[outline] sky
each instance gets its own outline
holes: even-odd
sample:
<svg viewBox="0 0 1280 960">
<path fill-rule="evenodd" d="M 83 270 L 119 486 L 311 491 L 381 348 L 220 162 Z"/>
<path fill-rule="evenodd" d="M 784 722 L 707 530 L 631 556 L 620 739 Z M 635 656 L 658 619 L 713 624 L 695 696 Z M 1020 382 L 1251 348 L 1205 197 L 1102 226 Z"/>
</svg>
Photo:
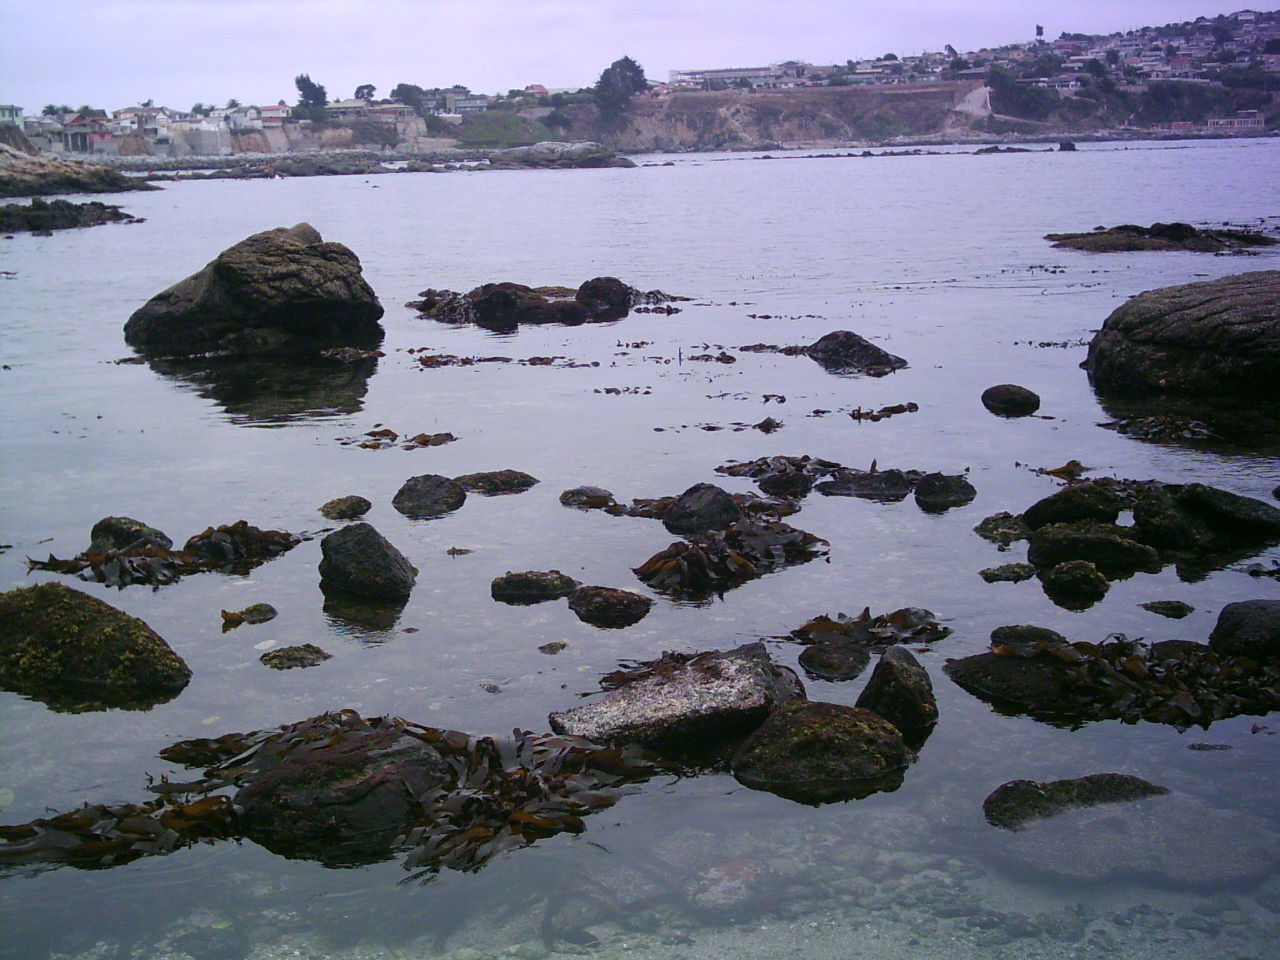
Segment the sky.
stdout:
<svg viewBox="0 0 1280 960">
<path fill-rule="evenodd" d="M 303 72 L 326 87 L 330 99 L 349 98 L 358 84 L 373 83 L 384 96 L 400 81 L 426 87 L 460 84 L 490 94 L 539 82 L 548 88 L 590 86 L 610 62 L 625 54 L 639 60 L 650 79 L 665 80 L 669 70 L 758 65 L 794 59 L 822 65 L 894 52 L 905 55 L 952 45 L 963 50 L 1030 39 L 1039 23 L 1050 38 L 1065 32 L 1105 33 L 1226 13 L 1246 7 L 1212 0 L 898 0 L 886 8 L 881 0 L 333 0 L 5 0 L 0 3 L 0 100 L 36 113 L 46 103 L 120 108 L 147 100 L 185 110 L 196 102 L 295 103 L 294 76 Z"/>
</svg>

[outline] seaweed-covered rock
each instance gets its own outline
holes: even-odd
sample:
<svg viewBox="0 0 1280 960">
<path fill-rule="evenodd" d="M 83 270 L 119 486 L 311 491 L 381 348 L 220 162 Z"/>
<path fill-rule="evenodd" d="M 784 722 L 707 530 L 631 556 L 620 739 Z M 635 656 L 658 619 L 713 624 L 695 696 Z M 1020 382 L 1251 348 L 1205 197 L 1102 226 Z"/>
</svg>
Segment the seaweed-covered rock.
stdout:
<svg viewBox="0 0 1280 960">
<path fill-rule="evenodd" d="M 555 732 L 607 743 L 638 743 L 650 746 L 696 750 L 731 737 L 742 736 L 757 727 L 774 708 L 804 693 L 797 680 L 774 664 L 761 642 L 755 642 L 726 652 L 712 651 L 691 655 L 669 653 L 654 661 L 643 662 L 605 678 L 611 690 L 598 701 L 550 715 L 549 722 Z"/>
<path fill-rule="evenodd" d="M 1048 569 L 1070 561 L 1086 561 L 1093 564 L 1104 574 L 1110 576 L 1124 576 L 1140 570 L 1159 569 L 1160 555 L 1151 547 L 1130 538 L 1132 530 L 1112 524 L 1088 521 L 1073 523 L 1059 523 L 1049 524 L 1033 531 L 1029 539 L 1028 560 L 1039 568 Z"/>
<path fill-rule="evenodd" d="M 944 670 L 956 684 L 981 699 L 1004 705 L 1035 709 L 1064 701 L 1070 693 L 1070 686 L 1053 668 L 1051 664 L 1039 658 L 1003 655 L 991 652 L 947 662 Z"/>
<path fill-rule="evenodd" d="M 142 221 L 122 211 L 120 207 L 96 202 L 78 203 L 62 200 L 44 201 L 36 197 L 28 204 L 6 204 L 0 207 L 0 233 L 29 232 L 46 234 L 50 231 L 87 227 L 117 222 L 132 223 Z"/>
<path fill-rule="evenodd" d="M 1210 635 L 1209 642 L 1210 648 L 1220 654 L 1248 657 L 1259 660 L 1280 660 L 1280 599 L 1258 599 L 1230 603 L 1224 606 Z"/>
<path fill-rule="evenodd" d="M 163 532 L 140 521 L 127 517 L 105 517 L 93 525 L 90 535 L 90 544 L 85 552 L 89 554 L 103 554 L 113 550 L 124 550 L 138 543 L 152 544 L 166 550 L 172 547 L 172 540 Z"/>
<path fill-rule="evenodd" d="M 1090 232 L 1049 234 L 1044 238 L 1053 241 L 1053 246 L 1098 253 L 1162 251 L 1220 252 L 1258 246 L 1268 246 L 1280 242 L 1274 237 L 1251 231 L 1228 229 L 1197 228 L 1189 224 L 1180 222 L 1164 223 L 1157 222 L 1148 227 L 1126 224 Z"/>
<path fill-rule="evenodd" d="M 96 598 L 55 582 L 0 593 L 0 686 L 44 702 L 56 709 L 75 711 L 112 708 L 145 709 L 173 698 L 184 688 L 192 675 L 188 665 L 145 623 Z"/>
<path fill-rule="evenodd" d="M 254 603 L 238 611 L 221 610 L 221 615 L 223 622 L 223 633 L 244 624 L 258 624 L 271 621 L 278 616 L 278 611 L 272 605 L 265 603 Z"/>
<path fill-rule="evenodd" d="M 125 326 L 125 341 L 138 349 L 165 354 L 193 354 L 216 350 L 243 353 L 300 343 L 369 347 L 381 340 L 383 308 L 362 275 L 359 259 L 341 243 L 325 242 L 314 228 L 303 222 L 291 228 L 280 228 L 258 233 L 223 251 L 200 271 L 159 294 L 133 314 Z"/>
<path fill-rule="evenodd" d="M 981 569 L 980 575 L 984 581 L 989 583 L 1004 582 L 1021 582 L 1033 578 L 1036 573 L 1035 568 L 1029 564 L 1023 563 L 1011 563 L 995 567 Z"/>
<path fill-rule="evenodd" d="M 609 490 L 597 486 L 585 485 L 563 491 L 560 495 L 559 500 L 562 505 L 586 510 L 595 509 L 604 509 L 617 505 L 613 495 Z"/>
<path fill-rule="evenodd" d="M 1280 368 L 1280 271 L 1262 271 L 1153 290 L 1140 294 L 1112 312 L 1090 344 L 1085 366 L 1095 387 L 1104 392 L 1124 393 L 1163 392 L 1210 396 L 1233 395 L 1273 396 Z"/>
<path fill-rule="evenodd" d="M 542 571 L 509 572 L 491 581 L 491 595 L 494 600 L 515 605 L 532 604 L 561 598 L 570 594 L 579 586 L 578 582 L 557 570 Z"/>
<path fill-rule="evenodd" d="M 522 493 L 539 483 L 539 479 L 521 471 L 510 469 L 472 473 L 456 477 L 454 481 L 465 491 L 476 492 L 486 496 L 492 496 Z"/>
<path fill-rule="evenodd" d="M 835 471 L 828 480 L 816 484 L 815 489 L 821 494 L 827 496 L 851 496 L 883 503 L 899 502 L 908 496 L 924 476 L 920 471 L 891 468 L 879 470 L 874 468 L 868 471 L 843 468 Z"/>
<path fill-rule="evenodd" d="M 649 598 L 630 591 L 602 586 L 581 586 L 569 593 L 569 607 L 579 619 L 591 625 L 603 628 L 620 628 L 633 625 L 645 617 L 654 602 Z"/>
<path fill-rule="evenodd" d="M 903 772 L 913 757 L 896 726 L 865 709 L 821 702 L 791 701 L 776 709 L 733 755 L 732 768 L 735 778 L 747 786 L 768 791 L 801 803 L 817 804 L 865 797 L 877 791 L 891 791 L 901 785 Z"/>
<path fill-rule="evenodd" d="M 1083 560 L 1070 560 L 1058 564 L 1041 572 L 1041 580 L 1045 593 L 1055 602 L 1069 609 L 1082 609 L 1104 599 L 1111 584 L 1094 563 Z"/>
<path fill-rule="evenodd" d="M 806 348 L 805 353 L 829 372 L 840 374 L 856 374 L 872 376 L 882 376 L 907 366 L 907 361 L 873 344 L 852 331 L 833 331 Z"/>
<path fill-rule="evenodd" d="M 1022 515 L 1023 522 L 1031 531 L 1050 524 L 1091 520 L 1106 523 L 1114 523 L 1126 502 L 1114 487 L 1102 482 L 1085 481 L 1065 487 L 1031 505 Z"/>
<path fill-rule="evenodd" d="M 319 508 L 319 512 L 328 519 L 337 521 L 358 519 L 372 508 L 372 503 L 366 498 L 356 495 L 347 495 L 328 501 Z"/>
<path fill-rule="evenodd" d="M 299 669 L 312 667 L 329 659 L 333 656 L 314 644 L 306 644 L 283 647 L 268 651 L 259 658 L 262 663 L 276 670 Z"/>
<path fill-rule="evenodd" d="M 977 491 L 964 475 L 945 475 L 941 473 L 929 473 L 922 477 L 914 487 L 914 494 L 917 505 L 927 513 L 940 513 L 952 508 L 965 505 L 973 500 Z"/>
<path fill-rule="evenodd" d="M 996 788 L 983 802 L 983 814 L 991 825 L 1007 830 L 1019 830 L 1032 821 L 1056 816 L 1068 810 L 1169 794 L 1168 788 L 1156 785 L 1136 776 L 1113 773 L 1100 773 L 1079 778 L 1040 783 L 1027 780 L 1010 781 Z"/>
<path fill-rule="evenodd" d="M 1038 410 L 1041 402 L 1040 397 L 1032 391 L 1019 385 L 1011 384 L 1000 384 L 986 389 L 981 396 L 981 402 L 988 411 L 999 416 L 1010 418 L 1018 418 L 1031 415 Z"/>
<path fill-rule="evenodd" d="M 985 539 L 998 544 L 1003 548 L 1008 546 L 1013 542 L 1027 538 L 1031 531 L 1020 516 L 1003 511 L 985 518 L 975 526 L 974 532 Z"/>
<path fill-rule="evenodd" d="M 412 477 L 405 481 L 393 498 L 392 503 L 398 512 L 413 519 L 428 519 L 454 511 L 463 505 L 467 495 L 462 486 L 452 478 L 429 474 Z"/>
<path fill-rule="evenodd" d="M 634 289 L 615 277 L 598 277 L 586 281 L 576 290 L 575 301 L 583 305 L 594 319 L 604 320 L 621 318 L 626 315 L 633 303 Z"/>
<path fill-rule="evenodd" d="M 991 646 L 994 651 L 1008 653 L 1037 648 L 1048 649 L 1068 642 L 1066 637 L 1054 630 L 1030 624 L 1006 625 L 995 628 L 990 635 Z"/>
<path fill-rule="evenodd" d="M 349 597 L 380 602 L 400 601 L 408 597 L 416 581 L 417 569 L 388 541 L 367 522 L 359 522 L 338 530 L 326 536 L 321 542 L 322 559 L 319 566 L 321 591 L 327 596 Z"/>
<path fill-rule="evenodd" d="M 1145 610 L 1170 619 L 1183 619 L 1194 611 L 1195 607 L 1182 601 L 1172 600 L 1157 600 L 1138 604 Z"/>
<path fill-rule="evenodd" d="M 926 670 L 906 647 L 895 645 L 885 650 L 855 705 L 884 718 L 904 732 L 915 731 L 931 727 L 938 721 L 938 710 L 931 681 Z"/>
<path fill-rule="evenodd" d="M 699 483 L 689 488 L 681 494 L 667 507 L 662 516 L 662 523 L 670 533 L 695 535 L 727 528 L 742 517 L 742 512 L 729 493 L 716 485 L 707 483 Z"/>
</svg>

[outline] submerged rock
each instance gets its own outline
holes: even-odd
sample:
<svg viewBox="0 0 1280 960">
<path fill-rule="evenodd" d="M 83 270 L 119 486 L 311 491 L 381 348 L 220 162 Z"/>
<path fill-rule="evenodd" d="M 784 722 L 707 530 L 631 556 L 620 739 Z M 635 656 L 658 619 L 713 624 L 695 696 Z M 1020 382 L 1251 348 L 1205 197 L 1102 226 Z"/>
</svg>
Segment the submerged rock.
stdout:
<svg viewBox="0 0 1280 960">
<path fill-rule="evenodd" d="M 1031 390 L 1016 384 L 1000 384 L 986 389 L 981 396 L 981 402 L 988 411 L 999 416 L 1010 418 L 1018 418 L 1028 416 L 1036 412 L 1039 408 L 1041 401 L 1039 396 Z"/>
<path fill-rule="evenodd" d="M 875 792 L 896 790 L 912 757 L 898 729 L 886 720 L 862 708 L 800 700 L 783 704 L 737 749 L 732 762 L 733 776 L 746 786 L 767 791 L 801 803 L 816 804 L 863 798 Z"/>
<path fill-rule="evenodd" d="M 833 681 L 845 681 L 857 678 L 869 664 L 871 655 L 869 647 L 851 642 L 824 641 L 807 645 L 798 658 L 799 664 L 811 678 Z"/>
<path fill-rule="evenodd" d="M 595 509 L 604 509 L 617 505 L 613 495 L 609 490 L 596 486 L 585 485 L 563 491 L 560 495 L 559 500 L 562 505 L 586 510 Z"/>
<path fill-rule="evenodd" d="M 1230 603 L 1224 606 L 1209 637 L 1209 647 L 1217 653 L 1271 661 L 1280 659 L 1280 599 L 1258 599 Z"/>
<path fill-rule="evenodd" d="M 392 499 L 392 504 L 398 512 L 413 519 L 427 519 L 443 515 L 461 507 L 466 499 L 466 491 L 456 480 L 439 475 L 420 475 L 407 479 Z"/>
<path fill-rule="evenodd" d="M 1094 563 L 1082 560 L 1072 560 L 1060 563 L 1041 572 L 1041 579 L 1045 592 L 1054 602 L 1069 609 L 1083 609 L 1105 598 L 1110 586 L 1109 580 L 1102 574 Z"/>
<path fill-rule="evenodd" d="M 926 513 L 940 513 L 952 508 L 965 505 L 972 501 L 976 495 L 976 490 L 964 475 L 947 476 L 941 473 L 932 473 L 924 475 L 915 486 L 914 494 L 917 505 Z"/>
<path fill-rule="evenodd" d="M 1157 615 L 1174 619 L 1183 619 L 1194 611 L 1194 607 L 1182 601 L 1172 600 L 1157 600 L 1138 604 L 1142 608 Z"/>
<path fill-rule="evenodd" d="M 856 705 L 885 719 L 904 732 L 918 731 L 932 727 L 938 720 L 938 710 L 931 681 L 927 672 L 911 652 L 905 647 L 895 644 L 884 651 Z"/>
<path fill-rule="evenodd" d="M 57 710 L 78 711 L 113 708 L 146 709 L 174 698 L 192 677 L 190 667 L 145 623 L 96 598 L 57 583 L 46 583 L 0 593 L 0 620 L 5 626 L 0 641 L 0 687 L 38 699 Z"/>
<path fill-rule="evenodd" d="M 511 469 L 473 473 L 455 477 L 454 482 L 465 491 L 476 492 L 486 496 L 492 496 L 522 493 L 539 483 L 538 479 L 526 473 Z"/>
<path fill-rule="evenodd" d="M 245 623 L 256 624 L 268 622 L 278 616 L 278 611 L 272 605 L 265 603 L 254 603 L 238 611 L 221 610 L 221 615 L 223 622 L 223 633 Z"/>
<path fill-rule="evenodd" d="M 1036 571 L 1032 565 L 1024 563 L 1011 563 L 996 567 L 981 569 L 980 575 L 984 581 L 989 583 L 1004 582 L 1021 582 L 1035 577 Z"/>
<path fill-rule="evenodd" d="M 556 570 L 544 571 L 509 572 L 493 580 L 491 584 L 491 595 L 494 600 L 515 605 L 532 604 L 561 598 L 570 594 L 579 586 L 579 582 Z"/>
<path fill-rule="evenodd" d="M 132 315 L 125 326 L 125 341 L 138 349 L 167 354 L 194 354 L 215 350 L 242 353 L 306 342 L 367 348 L 381 340 L 383 308 L 362 275 L 358 257 L 341 243 L 325 242 L 312 226 L 304 223 L 258 233 L 223 251 L 200 271 L 156 296 Z"/>
<path fill-rule="evenodd" d="M 833 331 L 806 348 L 805 353 L 830 373 L 882 376 L 907 366 L 907 361 L 873 344 L 852 331 Z"/>
<path fill-rule="evenodd" d="M 127 517 L 106 517 L 94 524 L 90 534 L 90 544 L 85 552 L 89 554 L 102 554 L 111 551 L 125 550 L 137 544 L 151 544 L 166 550 L 171 549 L 173 545 L 172 540 L 160 530 L 134 519 Z"/>
<path fill-rule="evenodd" d="M 319 508 L 319 512 L 328 519 L 336 521 L 358 519 L 372 508 L 372 503 L 366 498 L 356 495 L 346 495 L 327 502 Z"/>
<path fill-rule="evenodd" d="M 1021 516 L 1003 511 L 985 518 L 974 528 L 974 532 L 985 539 L 1005 547 L 1016 541 L 1026 539 L 1030 531 Z"/>
<path fill-rule="evenodd" d="M 327 596 L 337 596 L 374 601 L 402 601 L 408 597 L 416 581 L 417 569 L 391 544 L 368 523 L 360 522 L 342 528 L 326 536 L 321 542 L 322 559 L 319 566 L 321 591 Z"/>
<path fill-rule="evenodd" d="M 580 586 L 569 593 L 569 607 L 579 619 L 591 625 L 603 628 L 620 628 L 633 625 L 645 617 L 653 604 L 652 599 L 636 593 L 620 589 L 601 586 Z"/>
<path fill-rule="evenodd" d="M 1031 821 L 1053 817 L 1071 809 L 1121 802 L 1168 794 L 1168 788 L 1156 785 L 1135 776 L 1113 773 L 1101 773 L 1079 778 L 1042 783 L 1026 780 L 1011 781 L 1000 786 L 987 797 L 983 804 L 984 816 L 991 825 L 1007 830 L 1019 830 Z"/>
<path fill-rule="evenodd" d="M 689 488 L 677 497 L 662 514 L 662 523 L 670 533 L 696 535 L 727 528 L 743 516 L 742 511 L 728 492 L 713 484 L 699 483 Z"/>
<path fill-rule="evenodd" d="M 300 645 L 283 647 L 265 653 L 259 658 L 262 663 L 276 670 L 308 668 L 320 664 L 333 656 L 315 645 L 308 643 Z"/>
</svg>

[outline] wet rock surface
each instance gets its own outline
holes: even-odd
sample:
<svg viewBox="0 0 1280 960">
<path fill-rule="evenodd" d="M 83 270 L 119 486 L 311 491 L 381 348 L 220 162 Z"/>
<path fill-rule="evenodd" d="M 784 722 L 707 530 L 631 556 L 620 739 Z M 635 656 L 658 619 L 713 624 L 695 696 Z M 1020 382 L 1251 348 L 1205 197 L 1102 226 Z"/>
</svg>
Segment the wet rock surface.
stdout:
<svg viewBox="0 0 1280 960">
<path fill-rule="evenodd" d="M 869 647 L 853 643 L 828 641 L 807 645 L 798 658 L 799 664 L 809 677 L 829 681 L 845 681 L 857 678 L 869 665 L 871 654 Z"/>
<path fill-rule="evenodd" d="M 449 290 L 429 289 L 419 292 L 420 299 L 409 304 L 423 318 L 454 324 L 472 323 L 495 332 L 514 332 L 520 325 L 555 323 L 568 325 L 619 320 L 640 304 L 659 304 L 681 299 L 656 290 L 643 292 L 612 277 L 598 277 L 584 282 L 576 291 L 565 288 L 532 287 L 512 282 L 487 283 L 464 293 Z"/>
<path fill-rule="evenodd" d="M 314 644 L 306 644 L 283 647 L 265 653 L 259 658 L 262 663 L 276 670 L 299 669 L 318 665 L 333 656 Z"/>
<path fill-rule="evenodd" d="M 372 503 L 366 498 L 356 495 L 347 495 L 328 501 L 319 508 L 319 512 L 328 519 L 337 521 L 358 519 L 372 508 Z"/>
<path fill-rule="evenodd" d="M 381 340 L 383 308 L 362 275 L 359 259 L 341 243 L 327 242 L 307 223 L 279 228 L 256 234 L 225 250 L 198 272 L 157 295 L 132 315 L 125 326 L 125 341 L 135 348 L 160 355 L 190 355 L 216 350 L 232 353 L 254 353 L 303 343 L 364 347 L 374 346 Z"/>
<path fill-rule="evenodd" d="M 493 580 L 491 584 L 491 595 L 494 600 L 510 604 L 524 605 L 559 599 L 569 595 L 579 586 L 578 582 L 557 570 L 542 571 L 509 572 Z"/>
<path fill-rule="evenodd" d="M 1002 582 L 1021 582 L 1033 578 L 1036 574 L 1035 568 L 1029 564 L 1023 563 L 1012 563 L 981 570 L 980 575 L 984 581 L 989 583 Z"/>
<path fill-rule="evenodd" d="M 163 531 L 129 517 L 106 517 L 94 524 L 90 534 L 90 543 L 85 552 L 91 554 L 103 554 L 113 551 L 126 550 L 136 545 L 151 544 L 166 550 L 172 548 L 172 541 Z"/>
<path fill-rule="evenodd" d="M 1269 661 L 1280 660 L 1280 599 L 1258 599 L 1231 603 L 1223 607 L 1209 638 L 1209 646 L 1216 653 L 1229 656 L 1240 656 Z"/>
<path fill-rule="evenodd" d="M 1152 613 L 1172 619 L 1183 619 L 1194 611 L 1194 607 L 1187 603 L 1175 600 L 1157 600 L 1143 603 L 1138 606 Z"/>
<path fill-rule="evenodd" d="M 268 622 L 278 617 L 278 611 L 272 605 L 265 603 L 254 603 L 238 611 L 221 610 L 221 615 L 223 622 L 223 632 L 233 629 L 243 624 L 258 624 Z"/>
<path fill-rule="evenodd" d="M 1008 418 L 1019 418 L 1031 415 L 1039 409 L 1041 400 L 1037 394 L 1027 388 L 1014 384 L 1000 384 L 986 389 L 981 396 L 981 402 L 987 410 L 996 415 Z"/>
<path fill-rule="evenodd" d="M 1068 609 L 1083 609 L 1105 598 L 1110 588 L 1110 582 L 1093 562 L 1082 560 L 1069 560 L 1044 569 L 1040 573 L 1041 581 L 1046 594 L 1056 603 Z"/>
<path fill-rule="evenodd" d="M 987 797 L 983 804 L 983 813 L 990 825 L 1007 830 L 1019 830 L 1032 821 L 1051 818 L 1071 809 L 1115 803 L 1169 794 L 1168 788 L 1153 784 L 1136 776 L 1113 773 L 1100 773 L 1079 778 L 1040 783 L 1028 780 L 1011 781 L 1000 786 Z"/>
<path fill-rule="evenodd" d="M 1155 251 L 1185 251 L 1215 253 L 1252 247 L 1273 245 L 1280 242 L 1276 237 L 1256 232 L 1232 229 L 1197 228 L 1189 224 L 1177 222 L 1167 223 L 1157 222 L 1148 227 L 1130 224 L 1080 233 L 1060 233 L 1046 235 L 1045 239 L 1053 241 L 1053 246 L 1099 253 Z"/>
<path fill-rule="evenodd" d="M 742 518 L 742 512 L 729 493 L 714 484 L 699 483 L 686 490 L 669 505 L 662 514 L 662 523 L 670 533 L 698 535 L 714 530 L 723 530 Z"/>
<path fill-rule="evenodd" d="M 601 487 L 589 485 L 585 485 L 565 490 L 560 494 L 559 501 L 562 505 L 585 510 L 598 509 L 606 509 L 615 505 L 616 501 L 611 491 Z"/>
<path fill-rule="evenodd" d="M 94 597 L 54 582 L 0 593 L 0 619 L 6 624 L 0 644 L 0 686 L 44 702 L 55 709 L 76 712 L 107 708 L 146 709 L 174 698 L 187 684 L 192 672 L 183 659 L 147 624 Z"/>
<path fill-rule="evenodd" d="M 439 475 L 428 474 L 412 477 L 405 481 L 393 498 L 392 503 L 397 511 L 412 519 L 428 519 L 450 513 L 463 505 L 467 495 L 465 489 L 453 479 Z"/>
<path fill-rule="evenodd" d="M 913 654 L 906 647 L 895 645 L 884 650 L 867 684 L 855 705 L 882 717 L 903 732 L 918 731 L 932 727 L 938 720 L 938 708 L 928 673 Z"/>
<path fill-rule="evenodd" d="M 35 197 L 29 204 L 10 204 L 0 205 L 0 233 L 32 232 L 38 234 L 47 234 L 51 231 L 88 227 L 110 223 L 137 223 L 143 221 L 121 210 L 119 206 L 108 205 L 100 202 L 74 203 L 63 200 L 45 201 Z"/>
<path fill-rule="evenodd" d="M 580 586 L 569 593 L 569 607 L 579 619 L 591 625 L 603 628 L 623 628 L 637 623 L 647 615 L 654 602 L 649 598 L 631 591 L 601 586 Z"/>
<path fill-rule="evenodd" d="M 879 347 L 852 331 L 832 331 L 805 349 L 806 354 L 829 372 L 848 375 L 882 376 L 907 366 L 907 361 Z"/>
<path fill-rule="evenodd" d="M 914 488 L 914 494 L 917 505 L 927 513 L 942 513 L 949 509 L 965 505 L 972 501 L 976 495 L 976 490 L 964 475 L 947 476 L 941 473 L 930 473 L 922 476 Z"/>
<path fill-rule="evenodd" d="M 326 536 L 321 542 L 322 559 L 319 566 L 321 590 L 325 595 L 382 602 L 402 601 L 408 597 L 416 581 L 417 569 L 388 541 L 368 523 L 359 522 L 338 530 Z"/>
<path fill-rule="evenodd" d="M 472 473 L 455 477 L 454 482 L 465 491 L 479 493 L 486 496 L 496 496 L 522 493 L 539 483 L 539 479 L 521 471 L 510 469 Z"/>
</svg>

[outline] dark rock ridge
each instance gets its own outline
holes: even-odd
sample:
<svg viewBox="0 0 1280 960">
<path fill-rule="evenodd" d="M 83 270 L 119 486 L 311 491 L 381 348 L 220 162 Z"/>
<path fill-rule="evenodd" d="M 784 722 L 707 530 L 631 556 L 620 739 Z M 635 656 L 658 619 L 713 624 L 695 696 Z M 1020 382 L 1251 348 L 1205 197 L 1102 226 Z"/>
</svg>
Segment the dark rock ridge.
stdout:
<svg viewBox="0 0 1280 960">
<path fill-rule="evenodd" d="M 543 141 L 529 146 L 494 151 L 490 156 L 490 167 L 494 169 L 559 169 L 616 167 L 631 168 L 637 166 L 634 162 L 595 142 L 572 142 Z"/>
<path fill-rule="evenodd" d="M 1049 234 L 1044 238 L 1053 242 L 1053 246 L 1100 253 L 1115 252 L 1168 251 L 1219 252 L 1257 246 L 1269 246 L 1280 242 L 1274 237 L 1254 232 L 1232 229 L 1198 229 L 1186 223 L 1174 222 L 1170 223 L 1155 223 L 1148 227 L 1128 224 L 1081 233 L 1067 233 Z"/>
<path fill-rule="evenodd" d="M 391 544 L 368 523 L 360 522 L 342 528 L 326 536 L 321 542 L 322 559 L 319 566 L 321 591 L 327 596 L 347 597 L 380 602 L 401 601 L 408 597 L 416 581 L 417 569 Z"/>
<path fill-rule="evenodd" d="M 1136 776 L 1113 773 L 1100 773 L 1077 778 L 1042 783 L 1026 780 L 1011 781 L 996 788 L 983 802 L 984 816 L 991 825 L 1008 830 L 1019 830 L 1032 821 L 1056 816 L 1068 810 L 1169 794 L 1168 788 L 1153 784 Z"/>
<path fill-rule="evenodd" d="M 76 712 L 110 708 L 145 709 L 173 698 L 184 688 L 192 675 L 188 665 L 145 623 L 96 598 L 57 583 L 46 583 L 0 593 L 0 621 L 5 624 L 0 640 L 0 686 L 44 702 L 56 709 Z"/>
<path fill-rule="evenodd" d="M 363 277 L 358 257 L 343 244 L 324 241 L 316 230 L 304 222 L 290 228 L 278 228 L 255 234 L 223 251 L 203 269 L 156 296 L 133 314 L 125 326 L 125 341 L 138 349 L 160 354 L 192 354 L 213 351 L 249 353 L 309 343 L 328 346 L 371 347 L 382 339 L 382 306 Z"/>
<path fill-rule="evenodd" d="M 463 293 L 447 290 L 427 289 L 418 294 L 422 299 L 408 303 L 409 308 L 419 310 L 419 317 L 454 324 L 472 323 L 496 332 L 514 332 L 520 325 L 555 323 L 574 325 L 591 322 L 606 322 L 624 318 L 634 306 L 660 304 L 688 298 L 671 296 L 660 291 L 641 291 L 613 277 L 599 277 L 584 282 L 576 291 L 561 287 L 532 287 L 510 282 L 488 283 Z"/>
<path fill-rule="evenodd" d="M 830 332 L 805 349 L 805 353 L 829 372 L 839 374 L 856 374 L 879 377 L 907 366 L 907 361 L 888 352 L 855 333 L 846 330 Z"/>
<path fill-rule="evenodd" d="M 141 179 L 128 176 L 104 166 L 76 161 L 64 161 L 29 154 L 6 143 L 0 143 L 0 197 L 16 197 L 79 193 L 110 193 L 159 189 Z"/>
<path fill-rule="evenodd" d="M 1091 341 L 1084 365 L 1095 387 L 1102 393 L 1140 393 L 1152 391 L 1204 396 L 1235 395 L 1274 397 L 1280 374 L 1280 271 L 1259 271 L 1214 280 L 1158 289 L 1139 294 L 1111 314 Z"/>
<path fill-rule="evenodd" d="M 51 231 L 93 226 L 111 223 L 138 223 L 142 220 L 122 211 L 120 207 L 94 201 L 80 204 L 62 200 L 45 201 L 35 197 L 30 204 L 6 204 L 0 207 L 0 232 L 7 233 L 24 232 L 47 233 Z"/>
</svg>

